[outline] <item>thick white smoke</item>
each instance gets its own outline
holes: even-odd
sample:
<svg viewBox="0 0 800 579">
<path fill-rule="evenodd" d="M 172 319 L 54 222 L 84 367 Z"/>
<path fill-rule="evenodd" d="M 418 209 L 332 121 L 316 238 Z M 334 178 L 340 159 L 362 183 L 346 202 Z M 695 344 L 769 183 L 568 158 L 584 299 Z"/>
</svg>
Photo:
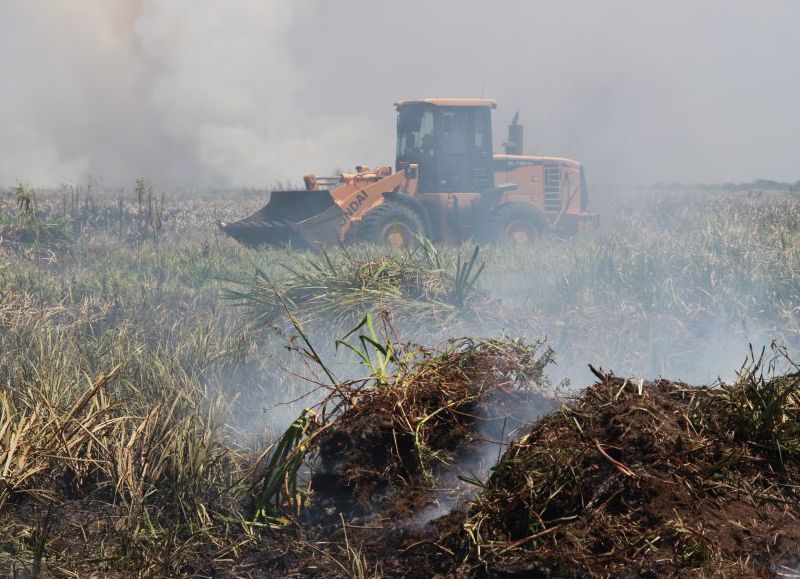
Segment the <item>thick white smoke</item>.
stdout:
<svg viewBox="0 0 800 579">
<path fill-rule="evenodd" d="M 151 177 L 158 185 L 267 186 L 279 179 L 297 181 L 305 171 L 324 172 L 356 162 L 391 163 L 394 144 L 393 100 L 434 96 L 484 96 L 496 98 L 495 142 L 503 142 L 505 124 L 519 108 L 530 152 L 572 156 L 586 164 L 595 207 L 600 199 L 597 184 L 666 181 L 747 181 L 758 178 L 792 181 L 798 179 L 796 153 L 800 148 L 800 117 L 797 113 L 800 3 L 795 0 L 676 0 L 665 4 L 632 0 L 565 0 L 561 2 L 509 0 L 493 5 L 483 0 L 406 0 L 401 4 L 368 0 L 235 0 L 0 0 L 0 186 L 22 180 L 40 186 L 82 180 L 90 173 L 114 185 L 130 184 L 138 176 Z"/>
<path fill-rule="evenodd" d="M 155 177 L 161 184 L 259 186 L 285 179 L 297 180 L 307 170 L 329 169 L 352 158 L 355 143 L 363 146 L 363 135 L 369 133 L 366 121 L 355 116 L 331 118 L 306 114 L 298 104 L 299 93 L 309 89 L 310 80 L 297 70 L 288 47 L 295 14 L 311 6 L 309 1 L 251 0 L 223 3 L 212 0 L 127 0 L 119 3 L 102 0 L 4 0 L 0 5 L 0 66 L 5 86 L 0 113 L 0 184 L 23 180 L 41 186 L 80 181 L 91 173 L 115 185 L 129 183 L 138 176 Z"/>
</svg>

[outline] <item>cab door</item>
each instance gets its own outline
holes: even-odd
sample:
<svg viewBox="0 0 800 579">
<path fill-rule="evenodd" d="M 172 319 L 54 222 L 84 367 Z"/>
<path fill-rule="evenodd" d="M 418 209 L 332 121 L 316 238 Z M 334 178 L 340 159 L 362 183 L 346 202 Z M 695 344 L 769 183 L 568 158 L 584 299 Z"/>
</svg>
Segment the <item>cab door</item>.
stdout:
<svg viewBox="0 0 800 579">
<path fill-rule="evenodd" d="M 438 148 L 437 192 L 481 192 L 493 187 L 493 169 L 490 112 L 489 107 L 442 107 L 437 118 Z"/>
<path fill-rule="evenodd" d="M 443 107 L 439 110 L 437 131 L 439 141 L 437 165 L 437 192 L 453 192 L 468 191 L 470 183 L 470 152 L 469 148 L 470 136 L 469 109 L 461 107 Z"/>
</svg>

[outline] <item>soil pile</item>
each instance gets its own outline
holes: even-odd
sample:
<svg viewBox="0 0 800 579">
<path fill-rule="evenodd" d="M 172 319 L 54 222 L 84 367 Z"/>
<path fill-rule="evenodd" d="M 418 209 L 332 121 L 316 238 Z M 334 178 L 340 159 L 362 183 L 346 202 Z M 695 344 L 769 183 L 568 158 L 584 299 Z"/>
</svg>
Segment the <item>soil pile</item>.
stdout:
<svg viewBox="0 0 800 579">
<path fill-rule="evenodd" d="M 420 380 L 412 396 L 386 392 L 366 396 L 342 414 L 318 445 L 322 464 L 343 461 L 327 469 L 329 479 L 316 478 L 315 499 L 337 516 L 298 524 L 285 533 L 254 565 L 275 569 L 288 576 L 507 577 L 774 576 L 800 562 L 800 486 L 800 375 L 790 374 L 766 380 L 755 365 L 737 384 L 706 388 L 662 380 L 651 382 L 628 380 L 596 372 L 600 380 L 573 400 L 521 430 L 474 499 L 437 518 L 420 522 L 416 517 L 431 498 L 442 471 L 425 477 L 425 464 L 407 437 L 419 427 L 428 452 L 453 458 L 475 434 L 472 412 L 491 399 L 483 396 L 468 408 L 447 401 L 471 399 L 489 383 L 515 384 L 488 347 L 464 351 L 450 374 L 437 365 L 436 379 Z M 350 501 L 326 502 L 331 487 Z M 329 450 L 344 434 L 347 441 L 340 451 Z M 509 410 L 501 405 L 496 410 L 496 417 Z M 428 376 L 423 364 L 417 377 Z"/>
<path fill-rule="evenodd" d="M 277 444 L 261 474 L 261 512 L 277 511 L 302 505 L 302 519 L 317 522 L 333 517 L 337 523 L 341 512 L 352 518 L 379 512 L 399 518 L 413 518 L 418 510 L 433 505 L 443 485 L 455 481 L 455 474 L 478 463 L 489 448 L 497 457 L 501 438 L 526 421 L 555 407 L 555 398 L 542 370 L 552 361 L 552 351 L 522 341 L 461 339 L 452 342 L 441 352 L 414 347 L 404 353 L 384 347 L 373 353 L 361 352 L 364 356 L 377 355 L 371 378 L 337 385 L 321 406 L 301 417 Z M 292 492 L 285 492 L 285 481 L 291 479 Z M 390 362 L 393 370 L 390 375 L 385 369 Z M 378 347 L 376 340 L 363 342 Z"/>
<path fill-rule="evenodd" d="M 368 381 L 338 385 L 311 421 L 298 422 L 275 448 L 262 475 L 260 509 L 267 517 L 292 513 L 293 523 L 283 529 L 254 565 L 272 569 L 287 576 L 322 576 L 360 574 L 352 565 L 368 568 L 373 555 L 387 554 L 381 565 L 381 573 L 408 575 L 410 569 L 419 568 L 422 577 L 438 569 L 445 573 L 454 566 L 454 550 L 437 546 L 444 535 L 465 546 L 463 527 L 465 510 L 480 488 L 458 477 L 486 480 L 488 469 L 500 456 L 499 440 L 511 436 L 515 428 L 557 406 L 553 391 L 543 372 L 552 359 L 551 350 L 517 340 L 483 340 L 463 339 L 452 342 L 439 352 L 415 347 L 392 351 L 392 374 L 376 371 Z M 297 461 L 302 461 L 309 470 L 307 475 Z M 379 358 L 373 370 L 386 358 Z"/>
<path fill-rule="evenodd" d="M 543 389 L 543 369 L 550 361 L 550 351 L 538 356 L 538 347 L 515 341 L 464 339 L 451 343 L 444 353 L 427 356 L 411 365 L 402 364 L 390 384 L 375 385 L 354 395 L 346 407 L 315 441 L 318 469 L 312 480 L 312 508 L 361 516 L 376 511 L 391 511 L 398 517 L 409 516 L 409 498 L 413 496 L 414 508 L 424 507 L 448 471 L 477 463 L 488 445 L 494 444 L 495 456 L 500 438 L 531 418 L 554 407 L 555 398 Z M 402 503 L 405 510 L 397 508 Z"/>
<path fill-rule="evenodd" d="M 670 576 L 686 572 L 720 576 L 772 576 L 780 564 L 795 564 L 800 558 L 800 486 L 800 408 L 800 377 L 792 374 L 768 381 L 752 372 L 737 385 L 708 389 L 665 381 L 643 383 L 599 374 L 601 380 L 573 403 L 537 422 L 506 451 L 464 526 L 475 539 L 481 567 L 495 576 Z"/>
</svg>

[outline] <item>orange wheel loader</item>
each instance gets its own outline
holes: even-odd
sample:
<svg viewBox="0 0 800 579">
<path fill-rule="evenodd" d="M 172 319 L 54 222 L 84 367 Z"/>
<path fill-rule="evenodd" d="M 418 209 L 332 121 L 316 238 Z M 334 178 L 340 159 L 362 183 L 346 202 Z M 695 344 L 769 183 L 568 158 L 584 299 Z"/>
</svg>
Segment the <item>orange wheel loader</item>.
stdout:
<svg viewBox="0 0 800 579">
<path fill-rule="evenodd" d="M 587 211 L 587 187 L 581 163 L 566 158 L 523 155 L 523 129 L 514 116 L 504 154 L 493 155 L 491 112 L 497 105 L 490 99 L 433 99 L 397 101 L 397 145 L 394 171 L 390 166 L 376 167 L 357 166 L 355 172 L 332 177 L 304 176 L 305 191 L 272 191 L 268 204 L 252 215 L 236 222 L 219 224 L 226 233 L 246 245 L 289 245 L 302 248 L 317 248 L 339 243 L 367 242 L 398 247 L 411 246 L 417 233 L 440 242 L 459 243 L 471 238 L 481 242 L 528 244 L 547 231 L 569 233 L 596 227 L 598 214 Z"/>
</svg>

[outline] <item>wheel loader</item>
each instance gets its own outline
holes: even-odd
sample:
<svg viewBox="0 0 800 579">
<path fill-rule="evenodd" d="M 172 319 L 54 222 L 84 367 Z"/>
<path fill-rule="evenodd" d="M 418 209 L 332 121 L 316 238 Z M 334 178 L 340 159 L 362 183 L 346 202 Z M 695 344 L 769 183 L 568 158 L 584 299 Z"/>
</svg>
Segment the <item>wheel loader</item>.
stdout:
<svg viewBox="0 0 800 579">
<path fill-rule="evenodd" d="M 366 242 L 398 247 L 410 246 L 418 233 L 435 241 L 458 243 L 471 238 L 481 242 L 528 244 L 547 231 L 570 233 L 595 227 L 598 215 L 587 210 L 587 187 L 581 163 L 566 158 L 523 155 L 523 128 L 516 113 L 510 126 L 504 154 L 493 154 L 491 115 L 497 104 L 491 99 L 434 99 L 397 101 L 397 142 L 395 167 L 356 167 L 354 172 L 332 177 L 304 176 L 305 190 L 272 192 L 267 206 L 239 221 L 219 224 L 223 231 L 248 246 L 281 245 L 313 249 L 339 243 Z"/>
</svg>

